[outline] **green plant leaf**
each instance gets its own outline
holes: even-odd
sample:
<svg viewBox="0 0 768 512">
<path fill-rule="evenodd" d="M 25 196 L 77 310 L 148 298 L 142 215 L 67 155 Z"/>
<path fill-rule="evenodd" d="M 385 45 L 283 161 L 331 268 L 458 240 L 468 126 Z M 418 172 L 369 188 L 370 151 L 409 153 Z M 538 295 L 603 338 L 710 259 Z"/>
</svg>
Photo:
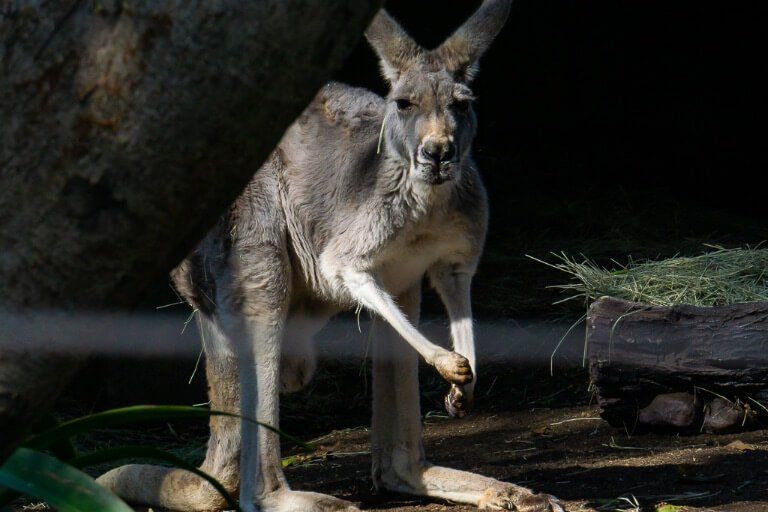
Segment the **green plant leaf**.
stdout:
<svg viewBox="0 0 768 512">
<path fill-rule="evenodd" d="M 48 447 L 48 451 L 62 461 L 66 461 L 77 456 L 77 452 L 70 439 L 67 438 L 53 443 Z M 36 422 L 35 426 L 30 430 L 33 435 L 45 431 L 55 429 L 61 424 L 52 414 L 46 414 Z"/>
<path fill-rule="evenodd" d="M 191 472 L 204 479 L 210 483 L 228 503 L 229 508 L 240 511 L 240 507 L 219 481 L 186 461 L 169 452 L 145 446 L 122 446 L 100 450 L 79 456 L 69 461 L 73 466 L 80 468 L 130 458 L 144 458 L 158 460 L 169 463 L 174 466 Z"/>
<path fill-rule="evenodd" d="M 74 467 L 46 454 L 20 446 L 0 467 L 0 484 L 23 494 L 43 500 L 61 512 L 133 512 L 132 508 L 106 489 L 97 484 L 91 477 Z"/>
<path fill-rule="evenodd" d="M 295 437 L 289 435 L 272 426 L 232 413 L 188 406 L 163 406 L 140 405 L 127 407 L 112 409 L 67 421 L 38 434 L 31 436 L 21 444 L 33 449 L 44 449 L 63 440 L 67 440 L 76 435 L 99 429 L 140 422 L 180 419 L 205 418 L 212 416 L 227 416 L 241 419 L 258 424 L 277 433 L 282 437 L 306 449 L 311 450 L 311 446 Z"/>
<path fill-rule="evenodd" d="M 37 449 L 48 448 L 53 444 L 62 440 L 97 429 L 114 427 L 130 423 L 191 418 L 204 418 L 214 415 L 223 415 L 236 416 L 230 413 L 217 412 L 202 408 L 185 406 L 151 406 L 141 405 L 112 409 L 69 420 L 37 434 L 33 434 L 23 442 L 24 446 Z"/>
<path fill-rule="evenodd" d="M 148 447 L 126 447 L 98 452 L 78 457 L 71 445 L 71 438 L 94 430 L 150 421 L 163 421 L 177 419 L 207 418 L 211 416 L 227 416 L 258 424 L 276 433 L 304 450 L 311 451 L 315 448 L 312 444 L 306 443 L 271 426 L 237 414 L 187 406 L 162 406 L 141 405 L 109 410 L 74 419 L 58 424 L 54 421 L 39 425 L 46 429 L 32 434 L 21 444 L 25 449 L 53 451 L 55 455 L 68 460 L 76 461 L 79 467 L 97 463 L 98 457 L 107 457 L 103 462 L 130 457 L 142 457 L 163 460 L 177 467 L 188 470 L 209 481 L 235 509 L 236 504 L 219 483 L 193 466 L 172 454 Z M 17 489 L 0 481 L 0 509 L 18 497 Z M 143 455 L 136 454 L 143 449 Z M 3 489 L 4 484 L 9 489 Z"/>
</svg>

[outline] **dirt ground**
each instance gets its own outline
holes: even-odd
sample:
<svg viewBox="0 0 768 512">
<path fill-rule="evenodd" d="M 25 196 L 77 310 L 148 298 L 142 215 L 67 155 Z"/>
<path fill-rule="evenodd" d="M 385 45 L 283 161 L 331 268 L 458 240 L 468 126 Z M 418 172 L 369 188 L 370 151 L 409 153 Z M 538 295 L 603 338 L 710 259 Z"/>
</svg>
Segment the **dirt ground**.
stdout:
<svg viewBox="0 0 768 512">
<path fill-rule="evenodd" d="M 609 510 L 652 510 L 662 502 L 684 506 L 691 511 L 768 511 L 768 430 L 719 435 L 680 436 L 665 434 L 632 435 L 612 427 L 600 419 L 598 408 L 589 404 L 585 374 L 574 370 L 553 378 L 538 369 L 497 369 L 486 389 L 479 388 L 478 412 L 461 420 L 446 419 L 438 408 L 425 412 L 425 442 L 427 455 L 433 463 L 474 471 L 561 497 L 568 511 Z M 390 494 L 373 493 L 369 476 L 368 435 L 364 428 L 334 431 L 317 439 L 319 450 L 285 471 L 294 487 L 333 494 L 361 504 L 363 509 L 397 512 L 470 511 L 472 507 Z M 427 399 L 426 408 L 436 405 Z"/>
<path fill-rule="evenodd" d="M 427 368 L 422 369 L 422 403 L 427 457 L 434 463 L 476 472 L 559 496 L 569 512 L 598 511 L 655 511 L 656 505 L 665 502 L 686 507 L 679 510 L 736 512 L 768 511 L 768 429 L 722 435 L 632 434 L 609 426 L 601 418 L 589 392 L 585 370 L 559 370 L 551 377 L 546 367 L 512 368 L 497 365 L 486 369 L 485 378 L 478 383 L 476 411 L 462 420 L 449 419 L 442 410 L 441 400 L 445 385 Z M 347 366 L 323 369 L 309 389 L 282 399 L 282 429 L 312 441 L 317 450 L 301 453 L 284 446 L 284 460 L 291 460 L 285 472 L 293 488 L 334 494 L 359 504 L 363 510 L 396 512 L 471 511 L 473 507 L 388 493 L 376 494 L 371 485 L 368 431 L 370 405 L 369 378 L 364 369 Z M 207 433 L 202 423 L 174 422 L 134 429 L 102 431 L 81 441 L 81 450 L 119 444 L 145 444 L 170 449 L 191 461 L 202 460 Z M 95 475 L 107 468 L 91 468 Z"/>
<path fill-rule="evenodd" d="M 596 419 L 598 412 L 595 407 L 579 406 L 477 414 L 461 421 L 445 420 L 428 420 L 425 427 L 426 451 L 434 463 L 470 470 L 553 494 L 561 498 L 568 511 L 635 509 L 621 497 L 637 501 L 644 511 L 662 502 L 692 506 L 684 510 L 750 511 L 768 510 L 768 432 L 762 431 L 722 436 L 705 435 L 685 438 L 655 435 L 629 437 Z M 472 507 L 372 492 L 369 476 L 367 434 L 363 431 L 333 432 L 322 440 L 322 451 L 302 465 L 286 469 L 288 477 L 295 487 L 329 493 L 360 503 L 363 509 L 397 512 L 438 511 L 470 511 Z"/>
</svg>

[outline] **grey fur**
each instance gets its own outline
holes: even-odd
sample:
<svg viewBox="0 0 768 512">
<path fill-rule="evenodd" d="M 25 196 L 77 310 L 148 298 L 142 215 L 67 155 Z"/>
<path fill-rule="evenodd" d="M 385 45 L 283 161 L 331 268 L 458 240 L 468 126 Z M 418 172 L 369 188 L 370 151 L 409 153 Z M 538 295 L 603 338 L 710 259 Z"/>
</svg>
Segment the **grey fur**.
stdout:
<svg viewBox="0 0 768 512">
<path fill-rule="evenodd" d="M 391 90 L 387 98 L 339 83 L 327 84 L 284 136 L 277 149 L 218 225 L 172 275 L 177 288 L 202 315 L 205 332 L 218 333 L 205 343 L 206 354 L 214 361 L 237 359 L 238 376 L 213 370 L 214 385 L 239 390 L 240 413 L 277 427 L 277 391 L 292 391 L 307 383 L 315 366 L 311 337 L 334 313 L 362 305 L 381 316 L 374 354 L 373 472 L 375 485 L 395 490 L 450 499 L 493 509 L 514 508 L 524 512 L 561 510 L 554 498 L 474 474 L 432 466 L 423 457 L 416 371 L 417 352 L 453 385 L 448 407 L 462 415 L 471 400 L 475 361 L 469 288 L 486 237 L 487 197 L 470 153 L 476 127 L 471 90 L 439 49 L 428 52 L 417 46 L 389 15 L 381 11 L 366 34 L 380 56 Z M 244 421 L 237 433 L 219 426 L 213 433 L 210 446 L 240 446 L 240 499 L 244 510 L 322 512 L 357 509 L 336 498 L 290 490 L 281 471 L 277 435 Z M 450 317 L 455 353 L 433 344 L 417 331 L 421 280 L 427 274 L 442 298 Z M 476 60 L 489 37 L 475 17 L 450 40 L 452 60 L 465 40 L 465 54 Z M 210 507 L 211 499 L 185 502 L 162 493 L 149 498 L 129 493 L 129 499 L 150 504 L 195 509 Z M 123 482 L 142 478 L 121 467 L 100 480 L 119 492 L 140 487 Z M 499 29 L 507 14 L 497 6 L 507 2 L 491 1 L 479 9 L 482 16 L 497 12 Z M 237 410 L 231 393 L 215 395 L 214 407 Z M 216 453 L 224 475 L 231 479 L 231 462 L 238 455 L 232 448 L 228 458 Z M 176 494 L 184 494 L 186 484 L 180 483 Z"/>
</svg>

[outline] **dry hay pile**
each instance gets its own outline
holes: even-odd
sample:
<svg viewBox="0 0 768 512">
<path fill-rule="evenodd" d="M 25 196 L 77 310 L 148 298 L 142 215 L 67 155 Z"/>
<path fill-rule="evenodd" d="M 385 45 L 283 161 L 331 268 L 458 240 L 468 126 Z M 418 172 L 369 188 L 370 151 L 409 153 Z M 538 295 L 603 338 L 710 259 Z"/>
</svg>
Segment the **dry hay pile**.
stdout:
<svg viewBox="0 0 768 512">
<path fill-rule="evenodd" d="M 585 258 L 578 260 L 562 254 L 554 254 L 558 259 L 558 263 L 550 263 L 533 258 L 542 263 L 572 275 L 575 282 L 554 287 L 574 294 L 560 302 L 582 297 L 590 301 L 606 295 L 636 302 L 659 306 L 670 306 L 684 304 L 699 306 L 717 306 L 750 302 L 768 301 L 768 249 L 748 248 L 727 249 L 717 246 L 707 246 L 715 250 L 691 257 L 675 257 L 663 260 L 636 262 L 630 260 L 627 265 L 616 264 L 619 268 L 615 270 L 606 269 Z"/>
</svg>

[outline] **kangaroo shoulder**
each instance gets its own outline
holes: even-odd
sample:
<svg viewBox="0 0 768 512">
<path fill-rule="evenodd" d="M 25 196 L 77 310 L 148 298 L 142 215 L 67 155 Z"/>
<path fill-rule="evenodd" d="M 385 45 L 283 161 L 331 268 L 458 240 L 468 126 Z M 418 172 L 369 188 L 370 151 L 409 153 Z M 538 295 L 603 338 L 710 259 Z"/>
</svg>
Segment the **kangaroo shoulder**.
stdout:
<svg viewBox="0 0 768 512">
<path fill-rule="evenodd" d="M 316 115 L 320 115 L 326 123 L 333 125 L 352 128 L 367 124 L 380 122 L 384 109 L 384 99 L 369 90 L 337 82 L 330 82 L 321 89 L 316 96 L 309 110 Z"/>
</svg>

